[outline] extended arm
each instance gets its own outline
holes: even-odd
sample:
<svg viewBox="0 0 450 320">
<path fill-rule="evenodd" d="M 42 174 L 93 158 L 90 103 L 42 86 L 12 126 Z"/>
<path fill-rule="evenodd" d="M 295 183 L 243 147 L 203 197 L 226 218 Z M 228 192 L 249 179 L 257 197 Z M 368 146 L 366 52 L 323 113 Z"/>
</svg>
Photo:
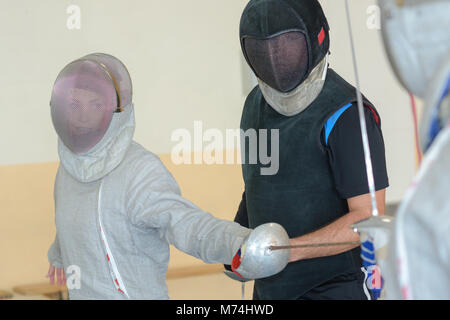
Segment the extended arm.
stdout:
<svg viewBox="0 0 450 320">
<path fill-rule="evenodd" d="M 233 257 L 251 231 L 234 222 L 221 220 L 202 210 L 192 203 L 182 197 L 177 183 L 157 157 L 145 154 L 135 169 L 139 174 L 132 173 L 134 177 L 128 187 L 128 198 L 127 210 L 132 223 L 145 231 L 153 232 L 157 231 L 162 238 L 180 250 L 202 260 L 207 263 L 231 263 Z"/>
</svg>

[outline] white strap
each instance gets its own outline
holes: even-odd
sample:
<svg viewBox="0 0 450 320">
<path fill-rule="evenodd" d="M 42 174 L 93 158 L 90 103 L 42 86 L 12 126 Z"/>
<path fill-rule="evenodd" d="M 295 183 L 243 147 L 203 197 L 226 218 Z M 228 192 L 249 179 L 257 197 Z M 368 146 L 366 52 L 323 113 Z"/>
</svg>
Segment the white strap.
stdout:
<svg viewBox="0 0 450 320">
<path fill-rule="evenodd" d="M 99 220 L 100 232 L 102 240 L 102 243 L 106 253 L 106 257 L 110 271 L 111 276 L 116 290 L 125 295 L 129 300 L 129 297 L 126 289 L 119 272 L 116 263 L 109 246 L 106 237 L 102 223 L 102 217 L 101 202 L 102 192 L 103 180 L 100 185 L 98 203 L 98 216 Z"/>
<path fill-rule="evenodd" d="M 326 60 L 324 69 L 321 80 L 325 81 L 326 79 L 327 74 L 329 65 L 329 53 L 327 53 L 325 58 Z"/>
</svg>

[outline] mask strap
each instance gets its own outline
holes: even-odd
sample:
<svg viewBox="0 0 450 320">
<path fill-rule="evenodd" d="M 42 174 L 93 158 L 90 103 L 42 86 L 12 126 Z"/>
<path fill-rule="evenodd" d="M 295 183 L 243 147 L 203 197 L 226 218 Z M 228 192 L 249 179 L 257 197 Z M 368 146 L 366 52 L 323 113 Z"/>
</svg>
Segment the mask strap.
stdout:
<svg viewBox="0 0 450 320">
<path fill-rule="evenodd" d="M 103 69 L 107 74 L 112 81 L 114 85 L 116 93 L 117 103 L 117 107 L 115 111 L 115 113 L 119 113 L 123 111 L 123 109 L 121 105 L 121 98 L 120 93 L 119 86 L 115 78 L 110 72 L 108 68 L 102 63 L 98 63 L 100 62 L 92 61 L 94 62 L 101 66 Z"/>
</svg>

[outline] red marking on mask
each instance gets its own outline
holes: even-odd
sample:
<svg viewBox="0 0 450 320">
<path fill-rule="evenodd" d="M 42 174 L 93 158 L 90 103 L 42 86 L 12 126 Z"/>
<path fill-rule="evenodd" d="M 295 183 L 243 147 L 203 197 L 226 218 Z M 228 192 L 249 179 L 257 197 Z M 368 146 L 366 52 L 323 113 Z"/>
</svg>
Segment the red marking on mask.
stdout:
<svg viewBox="0 0 450 320">
<path fill-rule="evenodd" d="M 325 39 L 325 32 L 323 26 L 318 36 L 318 39 L 319 45 L 323 45 L 322 44 Z"/>
</svg>

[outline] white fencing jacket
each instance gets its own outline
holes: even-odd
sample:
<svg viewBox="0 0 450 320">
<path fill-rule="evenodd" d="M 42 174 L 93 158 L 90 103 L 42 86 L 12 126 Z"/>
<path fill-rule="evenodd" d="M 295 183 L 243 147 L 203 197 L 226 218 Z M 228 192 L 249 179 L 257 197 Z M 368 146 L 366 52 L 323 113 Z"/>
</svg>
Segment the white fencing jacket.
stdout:
<svg viewBox="0 0 450 320">
<path fill-rule="evenodd" d="M 148 151 L 132 140 L 135 125 L 133 105 L 126 107 L 124 112 L 114 115 L 113 120 L 104 138 L 87 154 L 78 157 L 59 142 L 60 165 L 57 173 L 54 192 L 55 208 L 56 237 L 48 252 L 49 262 L 56 267 L 65 269 L 70 299 L 169 299 L 165 276 L 169 261 L 169 244 L 173 245 L 180 250 L 207 263 L 231 263 L 232 258 L 251 231 L 233 222 L 220 220 L 205 212 L 182 197 L 178 184 L 156 155 Z"/>
</svg>

